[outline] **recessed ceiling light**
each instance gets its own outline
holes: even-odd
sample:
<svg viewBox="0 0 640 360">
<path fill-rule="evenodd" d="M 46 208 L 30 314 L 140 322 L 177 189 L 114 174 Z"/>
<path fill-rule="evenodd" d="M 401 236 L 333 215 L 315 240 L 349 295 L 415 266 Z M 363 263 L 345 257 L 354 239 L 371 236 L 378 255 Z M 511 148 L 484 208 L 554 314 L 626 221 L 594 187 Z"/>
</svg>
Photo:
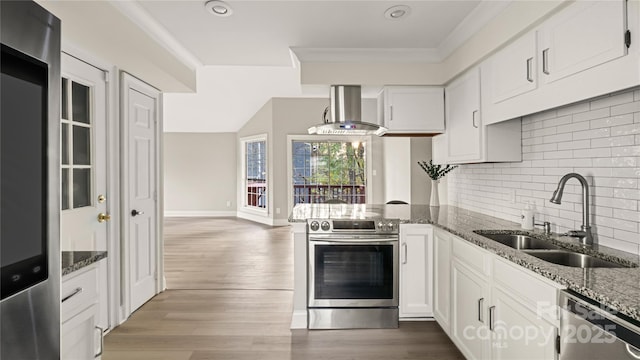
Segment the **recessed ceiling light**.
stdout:
<svg viewBox="0 0 640 360">
<path fill-rule="evenodd" d="M 213 0 L 211 1 L 207 1 L 205 4 L 205 8 L 211 13 L 217 16 L 225 17 L 230 16 L 233 12 L 232 8 L 226 3 L 222 1 L 217 0 Z"/>
<path fill-rule="evenodd" d="M 398 5 L 387 9 L 384 13 L 385 18 L 392 20 L 398 20 L 406 17 L 411 13 L 411 9 L 409 6 L 403 5 Z"/>
</svg>

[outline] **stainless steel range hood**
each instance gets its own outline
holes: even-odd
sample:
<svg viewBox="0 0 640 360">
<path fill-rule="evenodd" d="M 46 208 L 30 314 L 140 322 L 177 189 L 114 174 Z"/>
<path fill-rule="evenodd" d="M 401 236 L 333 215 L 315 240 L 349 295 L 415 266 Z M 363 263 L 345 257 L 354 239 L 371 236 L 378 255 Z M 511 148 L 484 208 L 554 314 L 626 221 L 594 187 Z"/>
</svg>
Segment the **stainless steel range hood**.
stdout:
<svg viewBox="0 0 640 360">
<path fill-rule="evenodd" d="M 330 106 L 325 109 L 323 116 L 324 123 L 307 129 L 309 134 L 367 135 L 372 134 L 379 136 L 385 135 L 387 128 L 378 125 L 361 121 L 361 87 L 358 85 L 332 85 L 330 91 Z"/>
</svg>

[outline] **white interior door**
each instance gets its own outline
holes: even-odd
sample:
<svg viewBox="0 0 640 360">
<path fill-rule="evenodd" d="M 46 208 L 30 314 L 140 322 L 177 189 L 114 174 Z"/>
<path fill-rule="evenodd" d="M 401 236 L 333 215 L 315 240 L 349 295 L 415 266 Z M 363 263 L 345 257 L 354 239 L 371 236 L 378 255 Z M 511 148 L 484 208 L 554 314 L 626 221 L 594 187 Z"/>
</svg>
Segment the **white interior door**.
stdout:
<svg viewBox="0 0 640 360">
<path fill-rule="evenodd" d="M 157 247 L 156 200 L 157 196 L 156 165 L 156 146 L 157 106 L 158 99 L 134 88 L 126 86 L 125 90 L 126 104 L 126 118 L 128 150 L 127 154 L 128 206 L 125 215 L 128 219 L 129 282 L 130 286 L 130 312 L 134 311 L 156 294 L 157 264 Z"/>
<path fill-rule="evenodd" d="M 108 238 L 108 203 L 109 197 L 107 193 L 107 131 L 106 127 L 107 109 L 106 79 L 104 71 L 63 52 L 61 62 L 62 75 L 61 118 L 61 251 L 106 251 Z M 100 315 L 97 320 L 98 326 L 108 329 L 108 285 L 106 261 L 100 261 L 99 268 Z M 104 220 L 98 220 L 101 213 Z"/>
</svg>

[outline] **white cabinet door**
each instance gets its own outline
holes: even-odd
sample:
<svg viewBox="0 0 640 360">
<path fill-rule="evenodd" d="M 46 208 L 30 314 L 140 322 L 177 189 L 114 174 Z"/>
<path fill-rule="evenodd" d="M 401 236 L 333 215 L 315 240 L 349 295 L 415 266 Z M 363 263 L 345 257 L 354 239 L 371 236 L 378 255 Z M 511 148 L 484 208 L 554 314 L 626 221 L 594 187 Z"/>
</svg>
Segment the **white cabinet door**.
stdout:
<svg viewBox="0 0 640 360">
<path fill-rule="evenodd" d="M 452 263 L 451 284 L 452 297 L 451 308 L 451 338 L 467 359 L 486 359 L 490 353 L 490 335 L 488 327 L 488 314 L 486 310 L 490 302 L 488 281 L 464 265 L 455 258 Z"/>
<path fill-rule="evenodd" d="M 476 68 L 469 71 L 446 88 L 446 99 L 445 103 L 448 122 L 447 127 L 447 149 L 449 162 L 472 161 L 479 161 L 482 155 L 481 150 L 482 123 L 480 109 L 480 76 L 479 69 Z"/>
<path fill-rule="evenodd" d="M 98 331 L 101 332 L 96 326 L 96 314 L 98 310 L 96 305 L 92 305 L 81 312 L 62 323 L 61 330 L 61 348 L 60 359 L 71 360 L 86 360 L 95 358 L 96 350 L 95 339 Z"/>
<path fill-rule="evenodd" d="M 607 62 L 626 55 L 628 51 L 623 38 L 626 30 L 626 1 L 620 0 L 613 1 L 579 1 L 562 11 L 545 22 L 539 32 L 542 78 L 545 83 L 550 83 Z"/>
<path fill-rule="evenodd" d="M 532 31 L 518 39 L 507 47 L 495 54 L 482 65 L 482 82 L 483 100 L 487 100 L 489 104 L 497 104 L 516 96 L 535 90 L 537 85 L 536 31 Z M 485 107 L 483 101 L 483 117 L 488 120 Z"/>
<path fill-rule="evenodd" d="M 430 225 L 411 224 L 401 225 L 400 234 L 401 249 L 400 254 L 400 273 L 399 314 L 401 318 L 429 317 L 433 316 L 433 275 L 432 271 L 433 261 L 433 231 Z"/>
<path fill-rule="evenodd" d="M 450 292 L 451 270 L 451 237 L 444 232 L 434 229 L 434 305 L 433 309 L 434 317 L 447 334 L 450 330 L 450 308 L 451 296 Z"/>
<path fill-rule="evenodd" d="M 556 353 L 555 342 L 557 331 L 555 327 L 543 320 L 540 316 L 523 305 L 506 291 L 494 285 L 492 293 L 492 305 L 489 309 L 491 323 L 490 327 L 492 334 L 492 359 L 499 360 L 513 360 L 524 359 L 541 360 L 545 359 L 554 360 Z"/>
<path fill-rule="evenodd" d="M 383 91 L 384 103 L 383 109 L 384 113 L 384 126 L 388 128 L 390 133 L 396 132 L 399 133 L 439 133 L 445 130 L 444 117 L 444 89 L 440 87 L 410 86 L 393 86 L 391 87 L 385 87 Z"/>
</svg>

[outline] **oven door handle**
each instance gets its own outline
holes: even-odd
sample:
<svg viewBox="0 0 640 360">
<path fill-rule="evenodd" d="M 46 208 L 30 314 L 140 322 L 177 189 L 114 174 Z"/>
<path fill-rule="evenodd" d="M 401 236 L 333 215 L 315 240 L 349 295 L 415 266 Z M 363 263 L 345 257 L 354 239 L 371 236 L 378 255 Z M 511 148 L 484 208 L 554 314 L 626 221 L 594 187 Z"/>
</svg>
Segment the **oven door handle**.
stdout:
<svg viewBox="0 0 640 360">
<path fill-rule="evenodd" d="M 394 243 L 398 243 L 398 238 L 369 239 L 319 239 L 309 238 L 309 240 L 312 244 L 321 245 L 341 244 L 345 245 L 352 244 L 380 245 L 386 245 Z"/>
</svg>

